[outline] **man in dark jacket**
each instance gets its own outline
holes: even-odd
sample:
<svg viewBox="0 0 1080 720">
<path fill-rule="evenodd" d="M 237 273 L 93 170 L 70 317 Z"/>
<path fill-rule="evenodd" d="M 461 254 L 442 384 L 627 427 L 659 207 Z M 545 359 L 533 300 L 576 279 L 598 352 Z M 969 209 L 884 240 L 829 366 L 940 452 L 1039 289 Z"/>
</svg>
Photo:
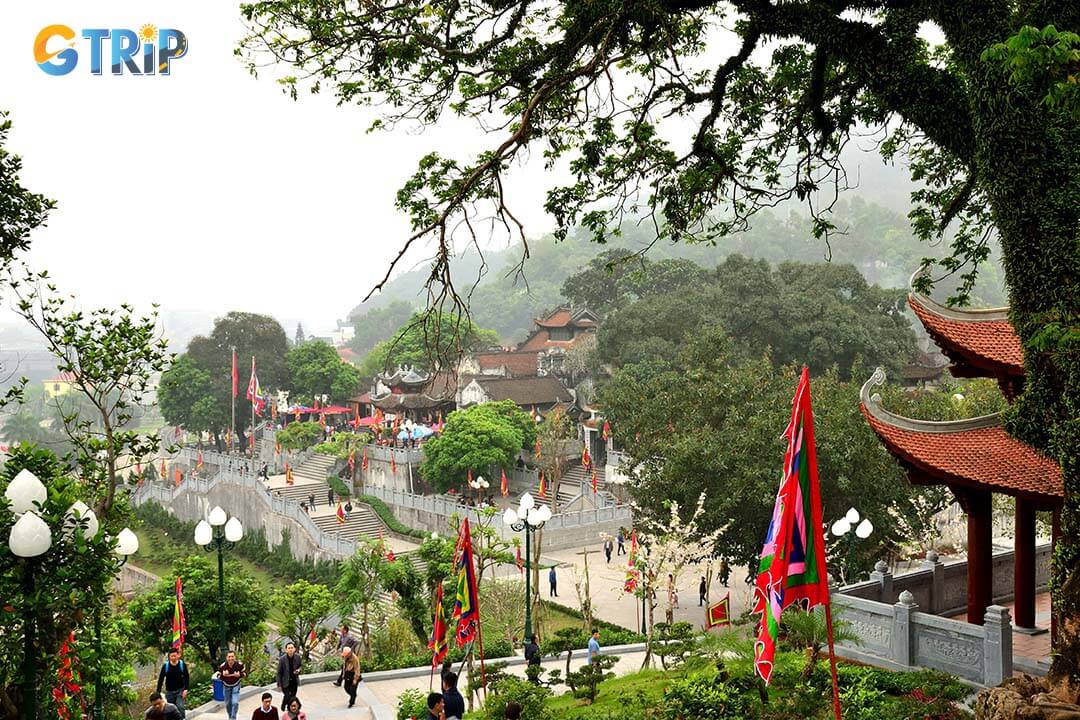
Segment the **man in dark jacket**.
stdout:
<svg viewBox="0 0 1080 720">
<path fill-rule="evenodd" d="M 457 689 L 458 679 L 458 674 L 452 672 L 447 674 L 443 684 L 443 694 L 444 712 L 446 719 L 456 718 L 459 720 L 464 717 L 465 711 L 465 703 L 463 697 Z"/>
<path fill-rule="evenodd" d="M 176 706 L 170 703 L 167 703 L 159 692 L 155 692 L 150 697 L 150 706 L 145 712 L 143 717 L 147 720 L 181 720 L 182 716 Z"/>
<path fill-rule="evenodd" d="M 341 633 L 337 647 L 338 652 L 345 648 L 349 648 L 351 653 L 356 655 L 358 642 L 355 636 L 350 634 L 350 630 L 348 625 L 342 624 Z M 341 669 L 338 679 L 333 683 L 337 688 L 341 686 L 344 676 L 344 668 Z"/>
<path fill-rule="evenodd" d="M 528 668 L 539 668 L 541 664 L 541 652 L 535 634 L 531 634 L 524 646 L 524 656 L 527 662 Z M 530 680 L 539 685 L 539 679 L 538 675 L 534 676 L 530 674 Z"/>
<path fill-rule="evenodd" d="M 175 705 L 182 719 L 186 717 L 185 700 L 187 696 L 190 679 L 188 669 L 184 661 L 180 659 L 178 650 L 174 648 L 168 652 L 168 662 L 163 665 L 159 673 L 156 689 L 156 693 L 161 693 L 164 684 L 165 692 L 164 696 L 167 704 Z"/>
<path fill-rule="evenodd" d="M 301 665 L 301 658 L 296 652 L 296 644 L 290 641 L 285 645 L 285 653 L 279 658 L 276 680 L 278 690 L 283 693 L 282 707 L 288 707 L 289 701 L 296 696 L 298 687 Z"/>
</svg>

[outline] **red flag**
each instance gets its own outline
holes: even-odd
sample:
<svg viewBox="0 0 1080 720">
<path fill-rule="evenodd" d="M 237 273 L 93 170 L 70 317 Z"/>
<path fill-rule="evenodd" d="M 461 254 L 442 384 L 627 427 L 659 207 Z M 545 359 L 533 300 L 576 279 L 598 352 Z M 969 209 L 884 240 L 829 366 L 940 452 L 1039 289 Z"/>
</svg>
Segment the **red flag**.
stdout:
<svg viewBox="0 0 1080 720">
<path fill-rule="evenodd" d="M 631 534 L 631 548 L 628 556 L 626 576 L 624 580 L 624 592 L 631 593 L 635 591 L 639 575 L 639 572 L 636 567 L 637 544 L 636 537 L 636 529 Z"/>
<path fill-rule="evenodd" d="M 478 591 L 475 574 L 475 565 L 473 561 L 473 549 L 468 518 L 464 518 L 462 522 L 454 556 L 454 566 L 457 577 L 456 601 L 452 616 L 458 620 L 456 632 L 457 644 L 463 646 L 474 640 L 479 632 L 479 612 Z"/>
<path fill-rule="evenodd" d="M 295 412 L 295 421 L 300 423 L 301 419 L 301 412 L 298 408 Z"/>
<path fill-rule="evenodd" d="M 319 418 L 319 423 L 321 427 L 325 428 L 326 424 L 325 413 L 320 413 Z"/>
<path fill-rule="evenodd" d="M 471 469 L 468 469 L 467 474 L 467 484 L 471 486 L 473 479 L 471 471 Z"/>
<path fill-rule="evenodd" d="M 519 571 L 519 573 L 524 574 L 524 561 L 522 557 L 521 552 L 520 546 L 515 547 L 515 563 Z"/>
<path fill-rule="evenodd" d="M 582 459 L 581 461 L 583 466 L 587 471 L 591 466 L 591 457 L 587 445 L 583 448 Z"/>
<path fill-rule="evenodd" d="M 348 458 L 348 464 L 351 475 L 355 473 L 355 450 L 350 451 Z"/>
<path fill-rule="evenodd" d="M 232 382 L 232 398 L 236 398 L 238 395 L 238 376 L 237 357 L 235 347 L 232 350 L 232 372 L 231 376 Z"/>
<path fill-rule="evenodd" d="M 281 453 L 281 446 L 280 442 L 276 442 L 275 445 L 275 454 L 280 455 Z"/>
<path fill-rule="evenodd" d="M 535 442 L 534 451 L 534 455 L 538 460 L 541 456 L 541 449 L 542 451 L 541 444 L 538 437 Z"/>
<path fill-rule="evenodd" d="M 539 473 L 539 483 L 538 494 L 540 498 L 546 498 L 546 486 L 545 477 L 542 469 Z"/>
<path fill-rule="evenodd" d="M 265 405 L 265 401 L 262 397 L 262 389 L 258 381 L 256 373 L 256 363 L 254 355 L 252 361 L 251 375 L 248 386 L 246 398 L 251 402 L 254 407 L 254 412 L 260 415 Z"/>
<path fill-rule="evenodd" d="M 309 634 L 308 643 L 309 647 L 313 647 L 317 642 L 317 637 L 314 627 Z"/>
<path fill-rule="evenodd" d="M 361 466 L 361 470 L 366 472 L 368 470 L 369 464 L 367 452 L 365 447 L 362 452 Z"/>
<path fill-rule="evenodd" d="M 344 524 L 347 520 L 345 512 L 340 500 L 339 500 L 337 504 L 337 508 L 335 513 L 338 524 Z"/>
<path fill-rule="evenodd" d="M 432 667 L 436 667 L 442 663 L 448 652 L 448 644 L 446 640 L 447 625 L 443 603 L 443 583 L 439 582 L 437 586 L 434 607 L 433 629 L 428 646 L 433 652 Z"/>
<path fill-rule="evenodd" d="M 201 469 L 203 466 L 203 455 L 201 451 L 201 449 L 198 454 L 197 462 L 196 467 L 197 469 Z"/>
<path fill-rule="evenodd" d="M 607 441 L 610 437 L 610 427 L 608 421 L 605 420 L 602 427 L 602 431 L 601 436 L 603 440 Z"/>
<path fill-rule="evenodd" d="M 730 609 L 730 593 L 729 593 L 716 603 L 708 607 L 706 619 L 706 624 L 707 628 L 711 628 L 719 626 L 731 626 Z"/>
<path fill-rule="evenodd" d="M 293 478 L 292 469 L 287 462 L 285 465 L 285 480 L 287 485 L 293 485 Z"/>
<path fill-rule="evenodd" d="M 591 480 L 592 490 L 595 495 L 598 491 L 598 478 L 597 473 L 595 469 L 592 469 Z"/>
<path fill-rule="evenodd" d="M 186 621 L 183 608 L 182 579 L 177 576 L 175 584 L 174 613 L 172 627 L 172 640 L 171 647 L 178 649 L 182 649 L 186 636 Z"/>
<path fill-rule="evenodd" d="M 392 473 L 396 473 L 397 469 L 396 460 L 396 454 L 392 449 L 390 453 L 391 457 L 391 469 Z"/>
<path fill-rule="evenodd" d="M 391 563 L 395 561 L 396 557 L 392 550 L 388 549 L 386 553 L 386 558 L 387 562 L 391 562 Z"/>
<path fill-rule="evenodd" d="M 507 476 L 506 477 L 505 469 L 501 469 L 501 495 L 506 498 L 509 494 Z"/>
<path fill-rule="evenodd" d="M 182 473 L 180 469 L 176 467 L 174 476 L 175 478 L 175 486 L 178 487 L 182 484 Z"/>
</svg>

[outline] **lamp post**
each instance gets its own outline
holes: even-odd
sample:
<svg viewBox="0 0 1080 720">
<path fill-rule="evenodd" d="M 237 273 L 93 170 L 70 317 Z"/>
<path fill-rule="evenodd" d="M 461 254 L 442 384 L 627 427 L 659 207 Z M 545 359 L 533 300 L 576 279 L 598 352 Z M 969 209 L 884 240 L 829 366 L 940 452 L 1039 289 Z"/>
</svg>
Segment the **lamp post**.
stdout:
<svg viewBox="0 0 1080 720">
<path fill-rule="evenodd" d="M 215 506 L 210 512 L 207 519 L 199 521 L 194 531 L 194 542 L 208 552 L 216 551 L 218 560 L 219 620 L 219 662 L 224 662 L 227 645 L 225 621 L 225 606 L 223 576 L 223 553 L 226 546 L 231 548 L 243 538 L 243 527 L 236 517 L 228 518 L 224 510 L 219 506 Z"/>
<path fill-rule="evenodd" d="M 872 534 L 874 528 L 870 520 L 864 517 L 860 519 L 860 513 L 852 506 L 843 517 L 831 524 L 830 532 L 833 536 L 839 539 L 846 536 L 849 538 L 845 554 L 845 563 L 841 573 L 843 581 L 847 582 L 847 572 L 855 542 L 855 538 L 866 539 Z M 850 534 L 853 528 L 855 533 Z"/>
<path fill-rule="evenodd" d="M 490 483 L 480 475 L 476 479 L 469 481 L 469 485 L 476 493 L 476 505 L 479 506 L 481 501 L 481 491 L 490 487 Z"/>
<path fill-rule="evenodd" d="M 21 586 L 24 600 L 23 617 L 24 653 L 22 670 L 23 678 L 23 698 L 22 717 L 26 720 L 38 720 L 37 693 L 37 665 L 35 647 L 36 632 L 33 606 L 29 599 L 35 590 L 34 573 L 36 563 L 53 545 L 53 529 L 38 515 L 38 509 L 44 507 L 48 497 L 47 489 L 32 471 L 23 468 L 4 491 L 12 513 L 17 519 L 10 529 L 8 544 L 13 555 L 24 559 Z M 61 530 L 61 541 L 71 542 L 76 530 L 80 529 L 85 539 L 90 540 L 97 536 L 100 528 L 96 514 L 81 501 L 76 501 L 65 513 Z M 95 610 L 95 625 L 99 663 L 95 687 L 95 717 L 102 717 L 100 706 L 102 690 L 100 659 L 100 607 Z M 118 536 L 117 554 L 125 557 L 137 551 L 138 540 L 130 530 L 126 528 Z"/>
<path fill-rule="evenodd" d="M 549 506 L 537 506 L 531 494 L 526 492 L 521 498 L 518 510 L 509 507 L 505 512 L 503 519 L 506 526 L 517 532 L 525 531 L 526 600 L 525 609 L 525 640 L 532 636 L 531 610 L 531 589 L 530 542 L 531 534 L 542 527 L 552 516 Z"/>
<path fill-rule="evenodd" d="M 97 667 L 95 675 L 95 690 L 93 716 L 95 720 L 105 720 L 103 705 L 104 688 L 102 667 L 101 626 L 101 605 L 95 608 L 94 624 L 95 642 L 95 653 L 97 660 Z M 117 535 L 117 544 L 114 551 L 120 559 L 119 563 L 121 567 L 126 563 L 130 556 L 137 552 L 139 545 L 138 537 L 129 528 L 125 528 Z"/>
</svg>

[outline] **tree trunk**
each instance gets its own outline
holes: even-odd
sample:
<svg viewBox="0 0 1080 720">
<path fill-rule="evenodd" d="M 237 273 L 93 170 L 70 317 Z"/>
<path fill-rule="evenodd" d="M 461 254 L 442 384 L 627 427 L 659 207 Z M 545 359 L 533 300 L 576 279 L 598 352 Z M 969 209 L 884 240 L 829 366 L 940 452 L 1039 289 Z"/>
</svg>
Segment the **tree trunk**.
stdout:
<svg viewBox="0 0 1080 720">
<path fill-rule="evenodd" d="M 1000 236 L 1010 300 L 1010 319 L 1023 345 L 1026 375 L 1023 391 L 1006 414 L 1007 431 L 1060 463 L 1064 488 L 1060 538 L 1054 552 L 1051 586 L 1058 633 L 1049 679 L 1060 699 L 1074 703 L 1080 693 L 1080 418 L 1080 352 L 1068 333 L 1077 334 L 1080 314 L 1080 125 L 1061 109 L 1050 109 L 1038 99 L 1005 89 L 1001 76 L 987 68 L 971 72 L 986 84 L 976 92 L 981 105 L 976 113 L 976 168 L 989 200 L 993 219 Z"/>
</svg>

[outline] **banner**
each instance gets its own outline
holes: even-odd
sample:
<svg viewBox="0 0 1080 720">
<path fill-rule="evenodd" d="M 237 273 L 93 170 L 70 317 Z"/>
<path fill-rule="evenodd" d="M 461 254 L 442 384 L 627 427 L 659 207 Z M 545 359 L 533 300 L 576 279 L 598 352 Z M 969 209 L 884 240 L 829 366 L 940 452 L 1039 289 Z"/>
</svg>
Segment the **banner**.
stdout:
<svg viewBox="0 0 1080 720">
<path fill-rule="evenodd" d="M 172 640 L 171 647 L 180 650 L 185 642 L 186 634 L 186 622 L 184 614 L 182 594 L 182 582 L 181 578 L 177 577 L 175 583 L 174 612 L 172 626 Z"/>
<path fill-rule="evenodd" d="M 714 627 L 723 626 L 731 627 L 730 606 L 730 593 L 728 593 L 718 602 L 708 607 L 706 615 L 706 627 L 710 629 Z"/>
</svg>

